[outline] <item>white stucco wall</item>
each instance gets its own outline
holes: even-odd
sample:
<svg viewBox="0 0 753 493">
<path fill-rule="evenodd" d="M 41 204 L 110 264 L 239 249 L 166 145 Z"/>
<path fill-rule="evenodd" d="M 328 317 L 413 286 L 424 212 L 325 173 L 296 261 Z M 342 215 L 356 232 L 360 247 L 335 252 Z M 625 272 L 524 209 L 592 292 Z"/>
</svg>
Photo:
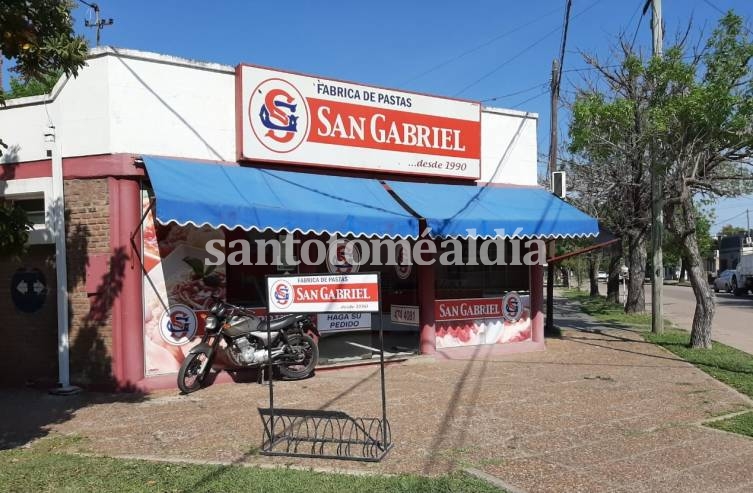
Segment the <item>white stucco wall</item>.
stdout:
<svg viewBox="0 0 753 493">
<path fill-rule="evenodd" d="M 162 55 L 105 47 L 93 50 L 87 66 L 81 70 L 77 78 L 59 82 L 50 95 L 9 101 L 7 107 L 0 110 L 0 135 L 11 148 L 0 162 L 20 162 L 46 159 L 44 134 L 50 122 L 56 126 L 65 157 L 115 153 L 150 154 L 198 159 L 234 161 L 236 157 L 235 104 L 235 68 L 224 65 L 203 63 Z M 482 113 L 482 131 L 481 182 L 536 185 L 536 114 L 485 107 Z"/>
<path fill-rule="evenodd" d="M 236 159 L 235 146 L 235 80 L 233 67 L 217 65 L 188 66 L 172 63 L 168 60 L 158 62 L 127 56 L 108 56 L 111 84 L 111 152 L 132 152 L 191 158 L 232 161 Z"/>
<path fill-rule="evenodd" d="M 486 108 L 482 111 L 481 124 L 482 133 L 481 150 L 481 182 L 502 183 L 521 185 L 537 185 L 537 114 L 493 108 Z"/>
<path fill-rule="evenodd" d="M 0 163 L 32 161 L 45 158 L 44 137 L 43 129 L 47 128 L 48 122 L 44 105 L 39 103 L 42 99 L 34 97 L 10 101 L 5 109 L 0 109 L 0 137 L 8 145 L 8 149 L 3 149 L 3 155 L 0 159 Z M 34 104 L 19 104 L 29 100 L 33 100 Z"/>
</svg>

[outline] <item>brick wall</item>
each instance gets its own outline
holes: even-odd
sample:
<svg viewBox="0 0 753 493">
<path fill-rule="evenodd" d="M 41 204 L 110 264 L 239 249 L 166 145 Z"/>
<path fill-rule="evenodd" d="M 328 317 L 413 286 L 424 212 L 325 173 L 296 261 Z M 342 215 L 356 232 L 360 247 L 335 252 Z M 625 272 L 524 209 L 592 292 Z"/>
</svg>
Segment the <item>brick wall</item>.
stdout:
<svg viewBox="0 0 753 493">
<path fill-rule="evenodd" d="M 84 385 L 112 384 L 111 371 L 112 330 L 110 309 L 113 295 L 118 291 L 117 280 L 111 279 L 109 271 L 110 249 L 108 179 L 66 179 L 64 187 L 66 215 L 70 333 L 70 369 L 72 382 Z"/>
</svg>

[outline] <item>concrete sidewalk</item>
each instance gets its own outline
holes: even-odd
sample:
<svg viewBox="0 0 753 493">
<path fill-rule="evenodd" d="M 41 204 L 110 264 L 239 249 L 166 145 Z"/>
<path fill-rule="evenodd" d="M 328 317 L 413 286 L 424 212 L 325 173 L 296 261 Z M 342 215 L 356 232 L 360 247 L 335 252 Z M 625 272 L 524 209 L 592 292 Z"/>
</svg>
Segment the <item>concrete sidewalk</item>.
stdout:
<svg viewBox="0 0 753 493">
<path fill-rule="evenodd" d="M 76 446 L 92 453 L 166 459 L 288 465 L 390 473 L 436 474 L 467 467 L 475 468 L 528 492 L 753 491 L 753 440 L 700 426 L 701 421 L 749 408 L 750 400 L 658 347 L 643 342 L 635 332 L 596 324 L 569 301 L 556 299 L 557 323 L 564 328 L 563 339 L 548 340 L 548 351 L 483 360 L 441 361 L 421 357 L 387 368 L 388 412 L 396 448 L 379 464 L 262 457 L 255 452 L 261 441 L 261 423 L 255 408 L 267 406 L 267 388 L 254 384 L 219 384 L 186 397 L 168 391 L 128 402 L 102 398 L 93 403 L 85 395 L 65 400 L 30 391 L 0 393 L 0 404 L 7 412 L 0 428 L 7 443 L 18 444 L 46 433 L 82 435 L 87 438 Z M 314 379 L 298 382 L 281 382 L 275 386 L 278 406 L 343 410 L 355 416 L 379 416 L 378 369 L 368 367 L 319 373 Z M 47 423 L 39 414 L 50 404 L 66 402 Z"/>
</svg>

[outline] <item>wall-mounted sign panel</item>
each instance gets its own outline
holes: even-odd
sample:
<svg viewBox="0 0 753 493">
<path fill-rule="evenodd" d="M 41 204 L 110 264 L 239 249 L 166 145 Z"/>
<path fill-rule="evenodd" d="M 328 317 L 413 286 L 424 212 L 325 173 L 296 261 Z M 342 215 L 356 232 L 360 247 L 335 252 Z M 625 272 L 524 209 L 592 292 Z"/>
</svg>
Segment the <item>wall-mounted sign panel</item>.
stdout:
<svg viewBox="0 0 753 493">
<path fill-rule="evenodd" d="M 481 107 L 477 102 L 437 97 L 302 75 L 240 64 L 236 70 L 236 101 L 239 160 L 251 160 L 398 173 L 473 179 L 480 178 L 481 133 L 480 128 Z"/>
</svg>

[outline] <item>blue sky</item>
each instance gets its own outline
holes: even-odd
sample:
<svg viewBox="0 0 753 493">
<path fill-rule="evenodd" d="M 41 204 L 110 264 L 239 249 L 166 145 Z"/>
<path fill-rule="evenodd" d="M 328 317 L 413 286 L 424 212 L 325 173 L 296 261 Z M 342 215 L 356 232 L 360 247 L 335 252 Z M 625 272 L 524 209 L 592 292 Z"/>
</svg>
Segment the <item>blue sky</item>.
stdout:
<svg viewBox="0 0 753 493">
<path fill-rule="evenodd" d="M 545 160 L 548 146 L 549 118 L 548 78 L 559 49 L 565 0 L 534 0 L 526 2 L 508 0 L 460 1 L 438 0 L 320 1 L 290 0 L 275 2 L 229 0 L 213 2 L 185 0 L 129 1 L 99 0 L 103 17 L 114 17 L 115 23 L 103 30 L 101 43 L 233 65 L 244 62 L 394 88 L 485 101 L 486 105 L 519 109 L 539 113 L 539 158 Z M 586 69 L 579 51 L 596 54 L 608 61 L 617 35 L 624 31 L 647 54 L 650 50 L 650 16 L 641 19 L 642 0 L 573 0 L 562 93 L 565 98 L 593 72 Z M 667 44 L 684 30 L 692 18 L 695 33 L 711 31 L 720 16 L 719 10 L 735 9 L 753 28 L 753 0 L 663 0 Z M 745 226 L 745 207 L 753 208 L 753 195 L 719 203 L 715 220 L 736 216 L 729 223 Z M 83 6 L 75 9 L 76 27 L 94 43 L 94 30 L 83 27 L 90 10 Z M 569 115 L 565 107 L 559 112 L 561 140 L 564 136 Z"/>
</svg>

